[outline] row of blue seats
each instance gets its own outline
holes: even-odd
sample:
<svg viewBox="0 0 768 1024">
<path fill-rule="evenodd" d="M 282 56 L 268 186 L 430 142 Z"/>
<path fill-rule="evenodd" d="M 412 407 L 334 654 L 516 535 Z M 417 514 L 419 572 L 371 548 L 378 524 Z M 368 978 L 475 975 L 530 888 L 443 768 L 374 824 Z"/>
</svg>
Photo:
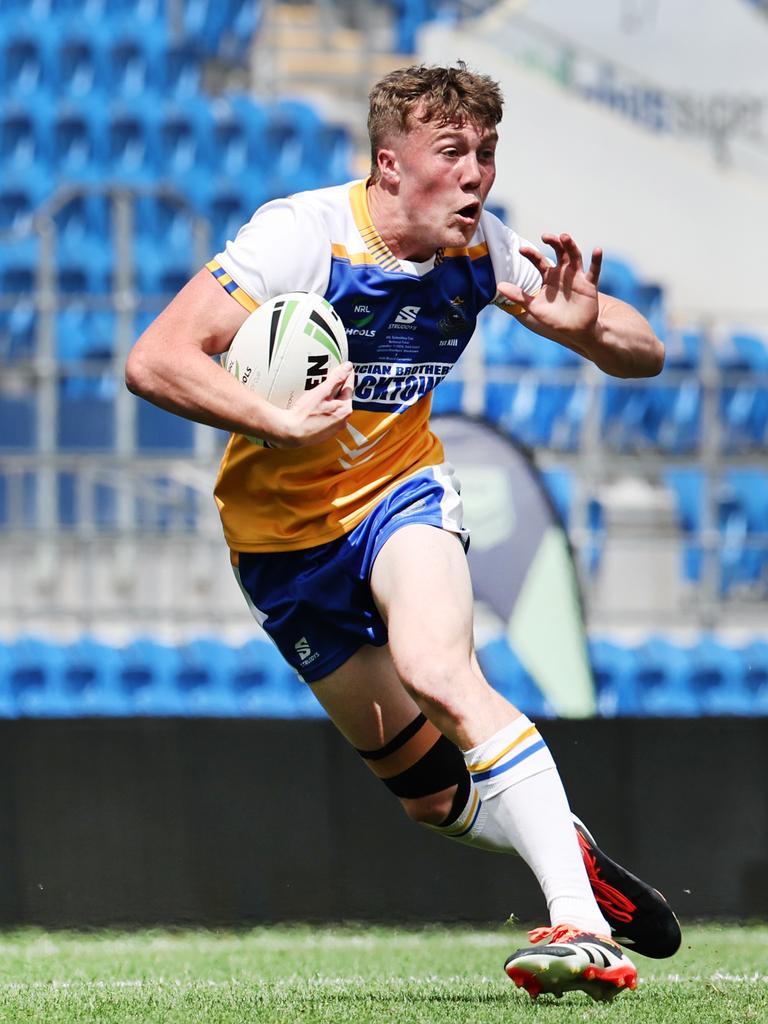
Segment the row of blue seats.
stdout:
<svg viewBox="0 0 768 1024">
<path fill-rule="evenodd" d="M 678 645 L 663 637 L 653 637 L 636 646 L 628 647 L 606 639 L 593 639 L 590 644 L 590 655 L 594 671 L 599 713 L 604 716 L 641 716 L 768 715 L 768 641 L 761 637 L 741 647 L 733 647 L 721 642 L 714 636 L 706 635 L 692 646 Z"/>
<path fill-rule="evenodd" d="M 57 185 L 97 185 L 116 180 L 123 184 L 152 185 L 160 180 L 172 182 L 189 200 L 209 191 L 211 182 L 229 181 L 241 191 L 287 193 L 350 177 L 352 146 L 347 129 L 322 117 L 311 104 L 290 97 L 262 103 L 245 94 L 229 93 L 213 98 L 198 94 L 179 101 L 170 99 L 145 104 L 118 100 L 106 104 L 97 97 L 77 101 L 30 105 L 6 101 L 0 104 L 0 162 L 4 214 L 0 229 L 14 228 L 14 215 L 26 217 Z"/>
<path fill-rule="evenodd" d="M 176 647 L 143 637 L 118 648 L 87 637 L 66 646 L 28 635 L 0 645 L 0 717 L 167 716 L 262 717 L 322 717 L 323 713 L 310 691 L 285 664 L 274 646 L 258 638 L 234 648 L 215 638 L 201 638 Z M 735 649 L 707 636 L 691 647 L 679 646 L 661 637 L 630 648 L 597 638 L 590 643 L 590 654 L 594 667 L 598 713 L 604 717 L 631 716 L 768 715 L 768 642 L 762 639 Z M 492 684 L 526 712 L 538 718 L 554 716 L 554 710 L 503 639 L 491 641 L 479 650 L 479 659 Z"/>
<path fill-rule="evenodd" d="M 740 586 L 768 593 L 768 470 L 762 467 L 726 469 L 719 479 L 710 482 L 706 473 L 698 467 L 687 467 L 665 470 L 663 479 L 674 495 L 679 525 L 685 537 L 682 569 L 684 578 L 694 583 L 700 583 L 706 574 L 706 550 L 703 539 L 706 530 L 714 530 L 718 539 L 717 548 L 711 557 L 715 557 L 719 592 L 726 595 Z"/>
<path fill-rule="evenodd" d="M 58 75 L 52 80 L 48 77 L 59 41 L 109 37 L 117 38 L 130 37 L 140 31 L 148 39 L 170 36 L 194 47 L 200 57 L 215 57 L 223 61 L 242 62 L 259 27 L 263 13 L 263 4 L 258 0 L 78 0 L 4 0 L 0 12 L 0 38 L 5 44 L 0 50 L 0 75 L 12 90 L 28 91 L 38 85 L 48 89 L 53 84 L 68 84 Z"/>
<path fill-rule="evenodd" d="M 37 637 L 25 637 L 0 646 L 0 717 L 139 716 L 310 717 L 323 714 L 311 693 L 268 642 L 256 639 L 236 649 L 215 640 L 200 639 L 177 648 L 142 637 L 119 649 L 86 637 L 73 644 L 62 646 Z"/>
<path fill-rule="evenodd" d="M 98 331 L 88 335 L 79 334 L 73 326 L 77 321 L 74 317 L 70 323 L 59 321 L 56 347 L 61 357 L 58 420 L 63 424 L 72 419 L 72 429 L 61 428 L 60 446 L 69 449 L 110 450 L 115 440 L 115 396 L 120 383 L 113 375 L 108 353 L 103 346 L 105 335 Z M 532 396 L 531 400 L 516 406 L 516 417 L 498 416 L 492 384 L 486 388 L 485 416 L 513 438 L 526 445 L 566 452 L 578 451 L 582 432 L 575 429 L 566 434 L 561 422 L 541 408 L 550 392 L 556 390 L 541 382 L 526 381 L 524 387 Z M 19 390 L 17 385 L 12 392 L 0 388 L 0 451 L 34 451 L 39 444 L 38 403 L 34 390 Z M 19 308 L 5 316 L 0 311 L 0 360 L 8 350 L 17 356 L 30 352 L 33 323 Z M 464 388 L 462 382 L 448 380 L 434 394 L 433 409 L 435 415 L 461 411 Z M 189 451 L 192 445 L 192 429 L 176 426 L 173 420 L 164 417 L 156 422 L 166 439 L 165 448 Z M 598 393 L 600 423 L 606 450 L 623 451 L 613 444 L 610 434 L 610 397 L 606 390 Z M 154 415 L 142 407 L 138 417 L 150 424 Z M 743 451 L 764 451 L 766 446 L 754 444 Z M 91 363 L 78 363 L 87 357 Z M 98 430 L 85 424 L 98 424 Z"/>
<path fill-rule="evenodd" d="M 119 518 L 127 513 L 114 480 L 88 477 L 70 470 L 57 471 L 54 476 L 53 508 L 47 490 L 41 489 L 39 475 L 32 470 L 26 469 L 7 474 L 0 471 L 0 529 L 36 530 L 51 524 L 62 530 L 85 528 L 90 536 L 95 531 L 104 534 L 116 533 L 125 523 Z M 134 484 L 136 493 L 127 511 L 130 515 L 130 528 L 145 534 L 191 533 L 198 529 L 201 516 L 201 504 L 211 505 L 208 496 L 161 475 L 152 475 Z"/>
</svg>

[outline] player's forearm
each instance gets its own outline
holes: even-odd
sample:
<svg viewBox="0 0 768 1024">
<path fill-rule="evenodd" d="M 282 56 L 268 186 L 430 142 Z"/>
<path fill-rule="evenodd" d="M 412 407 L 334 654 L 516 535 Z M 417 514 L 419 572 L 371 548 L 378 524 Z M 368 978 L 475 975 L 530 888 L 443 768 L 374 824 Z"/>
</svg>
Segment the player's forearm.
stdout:
<svg viewBox="0 0 768 1024">
<path fill-rule="evenodd" d="M 601 370 L 610 375 L 623 378 L 638 378 L 655 376 L 661 372 L 664 364 L 664 347 L 645 318 L 631 306 L 619 300 L 601 297 L 599 317 L 592 337 L 586 339 L 587 355 Z"/>
<path fill-rule="evenodd" d="M 180 345 L 161 355 L 154 352 L 151 346 L 140 341 L 129 355 L 125 371 L 126 385 L 131 392 L 174 414 L 223 430 L 277 440 L 281 431 L 279 422 L 282 412 L 246 388 L 195 345 Z"/>
<path fill-rule="evenodd" d="M 533 330 L 555 340 L 593 362 L 605 373 L 620 378 L 639 378 L 655 376 L 661 372 L 664 364 L 664 346 L 654 333 L 648 321 L 634 308 L 620 300 L 601 295 L 597 321 L 589 331 L 576 333 L 546 331 L 539 329 L 539 325 L 525 323 Z"/>
</svg>

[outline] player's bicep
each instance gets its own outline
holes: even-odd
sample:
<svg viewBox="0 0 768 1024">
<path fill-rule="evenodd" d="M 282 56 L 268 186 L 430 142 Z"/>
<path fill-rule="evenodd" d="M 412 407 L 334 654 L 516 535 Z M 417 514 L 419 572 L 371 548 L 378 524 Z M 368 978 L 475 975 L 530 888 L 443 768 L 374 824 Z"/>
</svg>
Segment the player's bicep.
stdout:
<svg viewBox="0 0 768 1024">
<path fill-rule="evenodd" d="M 207 268 L 203 268 L 183 287 L 147 329 L 139 340 L 138 346 L 151 346 L 174 347 L 191 345 L 199 348 L 208 355 L 217 355 L 227 350 L 233 337 L 249 314 L 249 310 L 229 294 Z"/>
</svg>

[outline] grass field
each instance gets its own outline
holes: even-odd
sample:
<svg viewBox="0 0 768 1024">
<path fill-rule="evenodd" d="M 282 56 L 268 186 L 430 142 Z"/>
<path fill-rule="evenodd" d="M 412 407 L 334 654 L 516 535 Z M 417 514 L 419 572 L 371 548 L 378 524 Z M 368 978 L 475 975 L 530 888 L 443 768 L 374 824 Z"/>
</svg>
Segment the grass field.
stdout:
<svg viewBox="0 0 768 1024">
<path fill-rule="evenodd" d="M 30 930 L 0 934 L 0 1022 L 45 1024 L 98 1021 L 107 1024 L 165 1024 L 279 1022 L 331 1022 L 335 1024 L 423 1022 L 427 1024 L 490 1024 L 516 1022 L 614 1022 L 618 1024 L 765 1024 L 768 1020 L 768 926 L 720 927 L 711 925 L 686 927 L 683 950 L 670 961 L 652 961 L 636 957 L 642 980 L 636 992 L 622 994 L 610 1005 L 597 1004 L 575 992 L 558 1001 L 546 996 L 534 1003 L 507 980 L 501 968 L 507 954 L 526 940 L 523 932 L 504 925 L 496 929 L 430 927 L 425 929 L 272 927 L 243 932 L 166 931 L 79 933 L 52 933 Z"/>
</svg>

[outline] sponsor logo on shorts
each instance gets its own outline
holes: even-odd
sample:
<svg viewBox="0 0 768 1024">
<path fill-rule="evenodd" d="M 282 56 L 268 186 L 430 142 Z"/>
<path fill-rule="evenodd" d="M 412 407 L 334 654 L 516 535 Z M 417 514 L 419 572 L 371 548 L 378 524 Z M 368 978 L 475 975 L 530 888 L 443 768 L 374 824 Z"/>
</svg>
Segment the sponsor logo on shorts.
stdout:
<svg viewBox="0 0 768 1024">
<path fill-rule="evenodd" d="M 319 657 L 318 652 L 313 652 L 310 644 L 306 637 L 300 637 L 293 646 L 300 659 L 302 666 L 308 665 Z"/>
</svg>

